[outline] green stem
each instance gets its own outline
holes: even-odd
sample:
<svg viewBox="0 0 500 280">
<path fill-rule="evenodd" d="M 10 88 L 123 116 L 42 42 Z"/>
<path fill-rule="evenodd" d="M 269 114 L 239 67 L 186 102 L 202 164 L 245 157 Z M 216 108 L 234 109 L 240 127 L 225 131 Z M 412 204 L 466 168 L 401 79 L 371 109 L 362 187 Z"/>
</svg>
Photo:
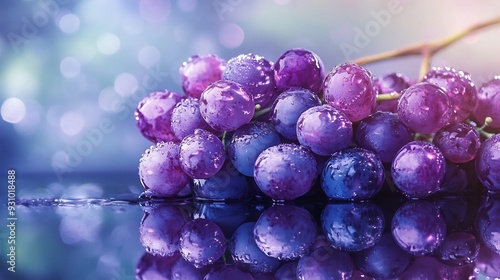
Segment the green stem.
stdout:
<svg viewBox="0 0 500 280">
<path fill-rule="evenodd" d="M 390 93 L 386 93 L 377 95 L 376 100 L 377 102 L 384 101 L 396 100 L 397 99 L 400 97 L 400 93 L 396 92 L 392 92 Z"/>
<path fill-rule="evenodd" d="M 270 112 L 271 108 L 272 107 L 266 107 L 268 108 L 264 108 L 259 110 L 255 112 L 253 117 L 252 119 L 254 120 L 267 113 Z"/>
</svg>

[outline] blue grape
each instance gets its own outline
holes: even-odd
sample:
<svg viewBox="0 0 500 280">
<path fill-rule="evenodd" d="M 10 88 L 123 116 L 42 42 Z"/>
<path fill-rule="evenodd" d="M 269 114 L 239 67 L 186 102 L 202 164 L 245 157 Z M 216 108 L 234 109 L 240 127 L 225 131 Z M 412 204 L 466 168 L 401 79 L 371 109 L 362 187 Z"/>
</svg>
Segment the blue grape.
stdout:
<svg viewBox="0 0 500 280">
<path fill-rule="evenodd" d="M 276 258 L 280 260 L 292 260 L 297 259 L 309 253 L 311 247 L 315 240 L 317 233 L 317 226 L 312 216 L 307 210 L 291 205 L 274 205 L 263 212 L 257 221 L 254 228 L 254 235 L 255 241 L 260 250 L 270 257 Z"/>
<path fill-rule="evenodd" d="M 486 189 L 491 192 L 496 192 L 500 191 L 500 134 L 495 134 L 490 138 L 486 140 L 482 143 L 478 153 L 475 159 L 475 168 L 477 176 Z"/>
<path fill-rule="evenodd" d="M 438 191 L 443 181 L 446 169 L 446 162 L 440 150 L 434 145 L 428 142 L 418 140 L 410 142 L 401 148 L 396 155 L 392 163 L 391 172 L 393 180 L 398 189 L 402 191 L 404 195 L 410 198 L 419 198 L 426 197 Z"/>
<path fill-rule="evenodd" d="M 211 271 L 207 273 L 203 280 L 223 280 L 228 279 L 249 280 L 254 280 L 254 279 L 250 273 L 241 270 L 237 267 L 234 265 L 231 264 L 227 265 L 215 266 Z"/>
<path fill-rule="evenodd" d="M 396 211 L 392 220 L 391 227 L 392 234 L 397 244 L 403 249 L 413 255 L 420 256 L 432 253 L 441 245 L 446 234 L 446 223 L 438 207 L 427 201 L 420 200 L 418 201 L 408 201 Z"/>
<path fill-rule="evenodd" d="M 480 239 L 485 245 L 498 254 L 500 254 L 500 198 L 489 195 L 483 203 L 478 211 L 476 220 L 476 224 L 478 233 Z"/>
<path fill-rule="evenodd" d="M 281 143 L 279 135 L 271 124 L 262 122 L 251 122 L 251 123 L 244 125 L 235 131 L 232 137 L 229 145 L 227 149 L 228 155 L 237 170 L 243 174 L 243 175 L 252 177 L 254 172 L 254 166 L 257 158 L 260 153 L 269 147 L 277 145 Z"/>
<path fill-rule="evenodd" d="M 318 96 L 309 90 L 300 88 L 291 88 L 281 93 L 275 100 L 271 108 L 270 123 L 274 125 L 279 134 L 280 134 L 285 138 L 291 140 L 297 140 L 297 135 L 296 130 L 297 122 L 301 114 L 306 110 L 312 107 L 321 105 L 321 102 Z"/>
<path fill-rule="evenodd" d="M 346 252 L 336 250 L 328 246 L 324 246 L 318 248 L 310 253 L 311 254 L 301 257 L 297 265 L 297 279 L 303 280 L 312 279 L 350 279 L 352 275 L 354 267 L 352 257 Z"/>
<path fill-rule="evenodd" d="M 259 104 L 263 108 L 271 104 L 276 96 L 276 84 L 274 74 L 273 64 L 263 57 L 261 55 L 251 54 L 242 54 L 229 60 L 222 75 L 222 79 L 234 81 L 245 87 L 253 97 L 255 104 Z"/>
<path fill-rule="evenodd" d="M 353 122 L 360 121 L 372 113 L 376 105 L 377 90 L 370 72 L 358 65 L 351 63 L 346 63 L 337 66 L 326 76 L 323 87 L 325 103 L 341 111 Z"/>
<path fill-rule="evenodd" d="M 194 218 L 200 218 L 209 220 L 215 223 L 219 226 L 226 237 L 230 238 L 238 227 L 248 219 L 249 213 L 249 207 L 246 203 L 226 202 L 222 203 L 218 202 L 200 201 L 196 201 L 195 207 Z"/>
<path fill-rule="evenodd" d="M 191 187 L 197 199 L 218 200 L 233 200 L 245 198 L 249 192 L 248 184 L 245 176 L 238 172 L 233 165 L 230 160 L 226 160 L 226 161 L 222 168 L 214 175 L 206 179 L 193 179 L 192 182 Z"/>
<path fill-rule="evenodd" d="M 320 106 L 316 106 L 308 109 L 301 114 L 298 120 L 296 130 L 298 140 L 300 144 L 311 149 L 315 153 L 319 155 L 328 156 L 335 152 L 348 147 L 352 141 L 353 135 L 353 130 L 351 122 L 344 113 L 328 105 L 324 105 Z"/>
<path fill-rule="evenodd" d="M 179 250 L 183 258 L 191 263 L 196 267 L 202 267 L 213 263 L 223 255 L 226 247 L 226 240 L 222 231 L 217 224 L 209 220 L 203 219 L 196 219 L 191 221 L 190 221 L 182 228 L 181 232 Z"/>
<path fill-rule="evenodd" d="M 414 132 L 421 133 L 434 133 L 449 123 L 453 110 L 449 98 L 443 89 L 436 85 L 426 82 L 422 82 L 413 85 L 406 89 L 400 97 L 398 103 L 397 110 L 400 120 Z"/>
<path fill-rule="evenodd" d="M 456 266 L 460 266 L 474 262 L 479 252 L 480 245 L 475 236 L 471 233 L 466 232 L 462 231 L 455 231 L 446 236 L 443 242 L 436 252 L 437 257 L 443 262 L 449 265 Z"/>
<path fill-rule="evenodd" d="M 361 271 L 376 279 L 396 279 L 406 268 L 410 263 L 412 259 L 412 255 L 403 250 L 394 240 L 390 232 L 382 235 L 379 241 L 374 246 L 365 249 L 356 253 L 356 262 Z"/>
<path fill-rule="evenodd" d="M 299 87 L 307 89 L 317 94 L 321 92 L 321 87 L 324 77 L 324 68 L 321 60 L 314 52 L 301 48 L 289 49 L 277 59 L 274 65 L 275 79 L 278 92 L 282 92 L 293 87 Z"/>
<path fill-rule="evenodd" d="M 326 163 L 321 176 L 321 186 L 324 192 L 329 198 L 338 199 L 346 199 L 350 200 L 355 199 L 364 199 L 371 198 L 381 190 L 385 179 L 385 171 L 379 156 L 372 151 L 357 147 L 354 147 L 334 153 Z"/>
<path fill-rule="evenodd" d="M 360 121 L 356 129 L 355 138 L 356 142 L 359 146 L 376 152 L 383 163 L 391 163 L 398 150 L 404 145 L 413 140 L 413 136 L 411 132 L 395 114 L 388 112 L 379 111 L 372 114 L 366 118 Z"/>
<path fill-rule="evenodd" d="M 290 261 L 286 262 L 277 269 L 274 274 L 275 279 L 280 280 L 296 280 L 297 278 L 297 269 L 298 261 Z"/>
<path fill-rule="evenodd" d="M 236 265 L 247 271 L 256 272 L 272 272 L 277 269 L 280 264 L 279 260 L 275 258 L 267 256 L 260 250 L 255 241 L 254 232 L 255 222 L 249 222 L 241 225 L 238 228 L 234 233 L 229 243 L 228 248 Z"/>
<path fill-rule="evenodd" d="M 185 137 L 179 145 L 179 158 L 182 169 L 192 178 L 203 179 L 209 178 L 215 175 L 223 166 L 225 159 L 225 151 L 224 146 L 220 139 L 213 134 L 207 131 L 199 129 L 196 129 L 194 133 Z"/>
<path fill-rule="evenodd" d="M 155 146 L 151 146 L 141 157 L 139 164 L 139 176 L 142 184 L 148 193 L 154 196 L 167 197 L 175 196 L 189 183 L 189 176 L 181 169 L 181 162 L 179 158 L 179 145 L 172 142 L 158 142 Z"/>
<path fill-rule="evenodd" d="M 235 82 L 226 80 L 220 80 L 209 85 L 202 93 L 200 99 L 200 112 L 204 120 L 216 131 L 233 131 L 245 124 L 251 121 L 255 111 L 255 103 L 252 96 L 245 87 Z"/>
<path fill-rule="evenodd" d="M 254 180 L 262 192 L 266 195 L 275 200 L 293 200 L 307 193 L 311 188 L 317 176 L 316 163 L 315 159 L 310 151 L 296 144 L 280 144 L 266 149 L 259 155 L 255 163 L 254 172 Z"/>
<path fill-rule="evenodd" d="M 326 205 L 322 213 L 321 218 L 323 231 L 333 247 L 341 250 L 352 251 L 359 251 L 375 245 L 380 238 L 383 232 L 385 222 L 383 214 L 379 207 L 371 203 L 357 203 L 333 204 Z"/>
</svg>

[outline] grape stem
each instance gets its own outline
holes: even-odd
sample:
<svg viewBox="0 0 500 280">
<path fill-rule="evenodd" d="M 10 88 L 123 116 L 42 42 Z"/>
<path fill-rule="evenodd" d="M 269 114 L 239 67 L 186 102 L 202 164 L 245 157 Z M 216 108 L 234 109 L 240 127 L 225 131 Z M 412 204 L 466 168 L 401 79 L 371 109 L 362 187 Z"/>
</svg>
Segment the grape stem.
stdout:
<svg viewBox="0 0 500 280">
<path fill-rule="evenodd" d="M 368 64 L 373 62 L 385 60 L 393 58 L 414 55 L 422 55 L 423 58 L 420 69 L 419 80 L 422 80 L 425 75 L 429 70 L 431 65 L 431 60 L 434 55 L 441 50 L 458 41 L 464 37 L 482 29 L 495 25 L 500 24 L 500 16 L 472 26 L 445 38 L 433 41 L 419 43 L 398 49 L 364 57 L 355 60 L 354 63 L 361 65 Z"/>
<path fill-rule="evenodd" d="M 271 107 L 266 107 L 268 108 L 264 108 L 259 110 L 254 113 L 253 120 L 255 120 L 261 116 L 267 113 L 271 110 Z"/>
</svg>

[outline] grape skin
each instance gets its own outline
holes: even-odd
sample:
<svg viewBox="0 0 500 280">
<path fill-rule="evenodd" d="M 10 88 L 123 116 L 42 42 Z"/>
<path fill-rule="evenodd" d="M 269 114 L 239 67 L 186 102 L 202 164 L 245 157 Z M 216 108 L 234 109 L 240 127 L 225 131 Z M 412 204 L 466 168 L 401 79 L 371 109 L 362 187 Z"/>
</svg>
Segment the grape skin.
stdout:
<svg viewBox="0 0 500 280">
<path fill-rule="evenodd" d="M 182 169 L 192 178 L 199 179 L 206 179 L 215 175 L 223 166 L 225 159 L 225 150 L 223 144 L 219 138 L 210 132 L 200 129 L 196 129 L 194 133 L 184 138 L 179 146 L 179 158 Z"/>
</svg>

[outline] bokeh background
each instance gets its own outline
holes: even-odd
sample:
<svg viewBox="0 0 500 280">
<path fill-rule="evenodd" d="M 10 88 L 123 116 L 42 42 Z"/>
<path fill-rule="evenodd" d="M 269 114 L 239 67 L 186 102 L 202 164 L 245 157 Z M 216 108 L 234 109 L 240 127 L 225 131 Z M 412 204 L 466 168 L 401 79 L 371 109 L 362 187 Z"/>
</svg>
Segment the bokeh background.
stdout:
<svg viewBox="0 0 500 280">
<path fill-rule="evenodd" d="M 63 181 L 77 173 L 88 172 L 136 172 L 140 155 L 151 144 L 141 136 L 135 127 L 133 112 L 138 101 L 150 91 L 165 89 L 182 92 L 178 68 L 190 55 L 214 53 L 225 59 L 244 53 L 255 52 L 274 62 L 287 48 L 304 47 L 317 53 L 323 61 L 327 71 L 342 62 L 422 41 L 438 39 L 458 31 L 472 24 L 497 16 L 500 10 L 500 2 L 495 0 L 475 1 L 460 0 L 430 1 L 393 0 L 385 1 L 317 1 L 295 0 L 254 1 L 232 0 L 88 0 L 84 1 L 64 0 L 25 0 L 21 1 L 0 1 L 0 133 L 1 169 L 14 168 L 26 176 L 35 177 L 42 173 L 57 181 Z M 436 56 L 433 61 L 434 66 L 452 66 L 470 72 L 477 85 L 500 73 L 498 49 L 500 45 L 500 26 L 482 32 L 457 43 Z M 400 71 L 416 79 L 419 67 L 419 57 L 411 57 L 369 65 L 368 69 L 376 76 L 393 71 Z M 348 55 L 342 48 L 353 47 Z M 359 39 L 360 33 L 366 34 L 365 40 Z"/>
</svg>

